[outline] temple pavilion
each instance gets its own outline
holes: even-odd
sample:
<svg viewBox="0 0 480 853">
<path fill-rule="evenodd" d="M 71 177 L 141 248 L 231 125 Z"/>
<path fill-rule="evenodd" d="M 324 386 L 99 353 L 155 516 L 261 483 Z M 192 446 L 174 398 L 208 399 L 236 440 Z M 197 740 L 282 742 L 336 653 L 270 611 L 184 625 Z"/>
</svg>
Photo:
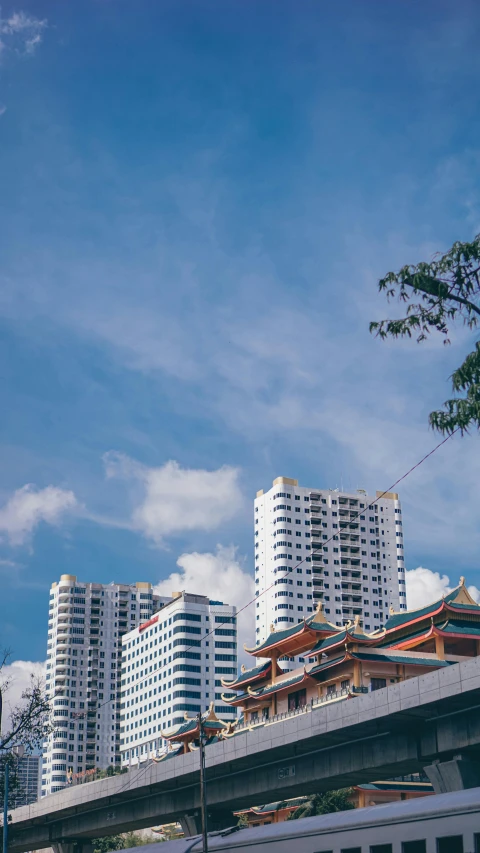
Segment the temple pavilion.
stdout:
<svg viewBox="0 0 480 853">
<path fill-rule="evenodd" d="M 153 760 L 157 762 L 198 749 L 200 733 L 200 723 L 198 715 L 190 719 L 186 711 L 185 721 L 168 730 L 160 732 L 169 743 L 169 749 L 162 757 Z M 207 713 L 202 715 L 203 732 L 207 744 L 214 743 L 225 734 L 232 734 L 235 723 L 225 722 L 219 719 L 214 710 L 214 703 L 212 702 Z"/>
<path fill-rule="evenodd" d="M 480 607 L 468 592 L 462 577 L 458 587 L 434 603 L 416 610 L 397 612 L 391 611 L 383 629 L 368 634 L 361 628 L 359 616 L 342 629 L 326 620 L 320 601 L 315 613 L 286 629 L 276 631 L 273 625 L 264 643 L 245 649 L 255 660 L 255 667 L 244 667 L 232 682 L 222 678 L 222 685 L 228 692 L 221 695 L 224 703 L 239 708 L 243 716 L 241 725 L 223 722 L 216 715 L 212 704 L 203 718 L 204 730 L 208 744 L 223 738 L 234 737 L 249 727 L 272 722 L 286 714 L 322 704 L 352 699 L 359 694 L 383 688 L 439 668 L 448 667 L 474 656 L 480 655 Z M 159 761 L 197 749 L 199 740 L 199 720 L 185 714 L 186 721 L 161 734 L 169 743 L 169 750 Z M 279 663 L 281 659 L 302 654 L 309 661 L 295 671 L 284 672 Z"/>
<path fill-rule="evenodd" d="M 232 681 L 222 680 L 223 687 L 230 692 L 222 695 L 223 701 L 242 710 L 245 724 L 256 724 L 311 705 L 354 698 L 357 694 L 379 689 L 442 667 L 448 667 L 480 653 L 480 607 L 466 589 L 465 580 L 461 577 L 459 586 L 439 600 L 420 609 L 396 613 L 392 609 L 383 629 L 368 633 L 361 628 L 359 616 L 342 629 L 326 620 L 320 601 L 315 613 L 291 627 L 277 631 L 271 626 L 270 634 L 263 643 L 245 650 L 256 659 L 256 665 L 248 670 L 244 666 L 239 676 Z M 279 659 L 298 655 L 308 658 L 309 662 L 296 670 L 286 673 L 280 668 Z"/>
</svg>

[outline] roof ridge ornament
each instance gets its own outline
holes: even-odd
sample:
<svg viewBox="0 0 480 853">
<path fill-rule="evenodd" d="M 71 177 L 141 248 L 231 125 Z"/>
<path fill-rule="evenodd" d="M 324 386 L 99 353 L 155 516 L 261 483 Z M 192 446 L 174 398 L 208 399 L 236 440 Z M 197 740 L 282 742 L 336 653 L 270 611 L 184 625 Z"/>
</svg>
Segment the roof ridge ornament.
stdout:
<svg viewBox="0 0 480 853">
<path fill-rule="evenodd" d="M 395 609 L 394 611 L 393 605 L 390 605 L 389 612 L 390 615 L 394 615 L 395 613 Z"/>
<path fill-rule="evenodd" d="M 241 666 L 241 672 L 244 673 L 248 670 L 246 670 L 246 665 L 243 663 Z"/>
<path fill-rule="evenodd" d="M 465 586 L 465 577 L 463 576 L 461 576 L 459 582 L 459 586 Z"/>
</svg>

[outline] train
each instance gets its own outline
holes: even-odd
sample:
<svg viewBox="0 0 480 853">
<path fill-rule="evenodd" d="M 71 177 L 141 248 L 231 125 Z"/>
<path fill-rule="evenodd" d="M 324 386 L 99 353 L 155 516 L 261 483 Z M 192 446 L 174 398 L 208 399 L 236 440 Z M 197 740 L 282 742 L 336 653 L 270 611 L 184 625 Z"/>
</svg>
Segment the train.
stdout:
<svg viewBox="0 0 480 853">
<path fill-rule="evenodd" d="M 312 817 L 254 828 L 233 828 L 209 834 L 208 843 L 209 853 L 298 853 L 480 853 L 480 787 L 467 790 Z M 161 853 L 204 853 L 201 835 L 162 843 Z M 142 853 L 159 853 L 158 843 L 142 847 Z"/>
</svg>

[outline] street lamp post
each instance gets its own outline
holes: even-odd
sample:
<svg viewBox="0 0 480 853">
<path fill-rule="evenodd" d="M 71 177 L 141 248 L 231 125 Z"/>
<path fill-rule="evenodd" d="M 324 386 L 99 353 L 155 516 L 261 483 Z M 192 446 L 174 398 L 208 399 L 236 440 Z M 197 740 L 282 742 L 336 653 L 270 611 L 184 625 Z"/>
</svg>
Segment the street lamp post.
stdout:
<svg viewBox="0 0 480 853">
<path fill-rule="evenodd" d="M 3 853 L 8 853 L 8 807 L 9 785 L 9 763 L 7 757 L 5 759 L 4 786 L 4 798 L 3 821 Z M 19 761 L 24 756 L 25 750 L 24 745 L 13 746 L 12 752 Z"/>
<path fill-rule="evenodd" d="M 3 853 L 7 853 L 8 845 L 8 805 L 9 783 L 9 763 L 7 759 L 5 760 L 4 777 L 4 797 L 3 820 Z"/>
<path fill-rule="evenodd" d="M 208 829 L 207 812 L 206 789 L 205 756 L 205 737 L 203 719 L 200 711 L 198 715 L 199 729 L 200 777 L 200 789 L 201 811 L 202 832 L 203 846 L 203 853 L 208 853 Z"/>
</svg>

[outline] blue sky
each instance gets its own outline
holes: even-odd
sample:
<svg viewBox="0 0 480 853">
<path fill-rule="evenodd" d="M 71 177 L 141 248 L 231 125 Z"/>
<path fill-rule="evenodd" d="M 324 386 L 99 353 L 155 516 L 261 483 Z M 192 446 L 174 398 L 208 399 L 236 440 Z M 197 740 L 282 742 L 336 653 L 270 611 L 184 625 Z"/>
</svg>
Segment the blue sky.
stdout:
<svg viewBox="0 0 480 853">
<path fill-rule="evenodd" d="M 2 415 L 0 419 L 0 639 L 20 658 L 40 662 L 45 656 L 48 588 L 65 571 L 89 580 L 193 583 L 241 602 L 248 594 L 252 555 L 251 503 L 255 492 L 281 473 L 313 486 L 385 489 L 438 441 L 427 427 L 427 414 L 449 395 L 448 377 L 473 341 L 462 329 L 453 335 L 453 346 L 382 343 L 369 336 L 368 321 L 394 312 L 376 292 L 376 280 L 388 270 L 424 258 L 480 231 L 479 8 L 475 2 L 314 2 L 221 0 L 85 0 L 80 3 L 2 3 L 0 29 L 0 357 Z M 477 437 L 452 440 L 401 487 L 407 564 L 480 585 L 478 520 L 480 459 Z"/>
</svg>

